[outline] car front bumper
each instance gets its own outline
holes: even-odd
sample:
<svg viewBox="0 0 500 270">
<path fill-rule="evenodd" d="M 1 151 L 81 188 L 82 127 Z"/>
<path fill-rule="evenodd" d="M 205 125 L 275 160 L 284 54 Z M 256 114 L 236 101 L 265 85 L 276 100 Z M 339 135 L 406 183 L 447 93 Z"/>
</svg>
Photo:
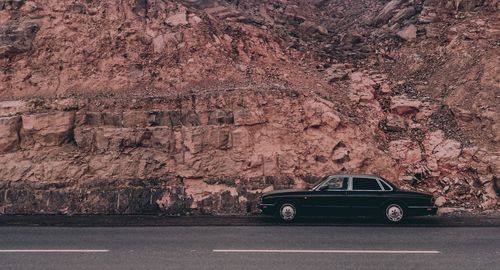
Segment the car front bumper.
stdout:
<svg viewBox="0 0 500 270">
<path fill-rule="evenodd" d="M 258 206 L 259 209 L 261 210 L 262 214 L 267 215 L 273 215 L 275 212 L 275 205 L 273 204 L 268 204 L 260 203 Z"/>
</svg>

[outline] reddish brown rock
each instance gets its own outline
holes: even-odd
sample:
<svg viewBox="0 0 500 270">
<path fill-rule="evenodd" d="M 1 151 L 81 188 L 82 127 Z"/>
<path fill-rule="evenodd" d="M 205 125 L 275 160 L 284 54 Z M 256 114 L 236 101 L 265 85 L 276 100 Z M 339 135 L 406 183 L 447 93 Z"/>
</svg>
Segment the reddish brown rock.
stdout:
<svg viewBox="0 0 500 270">
<path fill-rule="evenodd" d="M 58 112 L 54 113 L 47 113 L 28 115 L 22 115 L 22 127 L 21 134 L 23 143 L 34 143 L 46 146 L 53 145 L 59 145 L 73 140 L 73 133 L 75 116 L 75 112 Z"/>
<path fill-rule="evenodd" d="M 40 27 L 37 23 L 31 22 L 20 23 L 10 21 L 6 23 L 3 23 L 0 27 L 0 58 L 11 57 L 17 54 L 26 52 L 31 49 L 33 40 L 35 37 Z M 17 2 L 22 2 L 20 1 L 14 1 Z"/>
<path fill-rule="evenodd" d="M 308 127 L 319 127 L 323 125 L 327 125 L 329 127 L 333 129 L 337 128 L 341 121 L 340 117 L 334 112 L 332 107 L 330 107 L 325 104 L 321 102 L 315 101 L 307 101 L 304 105 L 304 110 L 306 118 L 305 120 Z"/>
<path fill-rule="evenodd" d="M 446 202 L 446 198 L 441 196 L 442 197 L 438 197 L 435 202 L 435 205 L 439 207 L 442 207 Z"/>
<path fill-rule="evenodd" d="M 391 98 L 391 103 L 390 108 L 393 112 L 401 115 L 413 113 L 418 112 L 422 105 L 422 103 L 421 102 L 417 100 L 413 100 L 403 96 L 396 96 Z"/>
<path fill-rule="evenodd" d="M 424 143 L 427 153 L 431 155 L 435 159 L 439 161 L 447 162 L 451 162 L 456 163 L 457 159 L 461 154 L 462 150 L 461 144 L 457 141 L 445 138 L 443 132 L 439 131 L 435 131 L 437 132 L 430 133 L 428 137 Z"/>
<path fill-rule="evenodd" d="M 406 27 L 397 33 L 398 36 L 406 41 L 411 41 L 417 38 L 417 28 L 413 24 L 411 25 Z"/>
<path fill-rule="evenodd" d="M 392 180 L 399 186 L 407 186 L 445 198 L 447 210 L 466 209 L 470 211 L 498 209 L 496 185 L 500 169 L 498 119 L 499 60 L 497 47 L 492 46 L 498 39 L 498 1 L 371 1 L 241 1 L 89 1 L 78 3 L 59 1 L 0 1 L 0 176 L 0 213 L 102 213 L 233 214 L 256 213 L 258 199 L 262 192 L 291 187 L 305 188 L 326 174 L 342 172 L 375 173 Z M 403 175 L 412 181 L 402 183 Z"/>
<path fill-rule="evenodd" d="M 397 159 L 404 165 L 417 165 L 422 159 L 422 154 L 420 149 L 418 145 L 412 141 L 406 140 L 400 140 L 396 141 L 391 141 L 389 144 L 389 149 L 392 158 Z"/>
<path fill-rule="evenodd" d="M 388 131 L 395 132 L 406 130 L 406 124 L 404 118 L 398 115 L 390 114 L 380 123 L 382 125 L 383 129 Z"/>
<path fill-rule="evenodd" d="M 265 113 L 258 109 L 254 109 L 240 108 L 242 109 L 235 110 L 234 113 L 234 120 L 236 125 L 241 126 L 247 125 L 250 126 L 264 123 L 267 121 L 264 115 L 264 114 Z"/>
<path fill-rule="evenodd" d="M 4 117 L 0 118 L 0 152 L 8 152 L 16 150 L 19 146 L 20 140 L 19 136 L 19 132 L 21 127 L 21 117 L 17 116 L 12 117 Z"/>
<path fill-rule="evenodd" d="M 18 100 L 14 101 L 4 101 L 0 102 L 0 117 L 14 115 L 21 113 L 27 112 L 29 109 L 28 105 L 25 102 Z"/>
</svg>

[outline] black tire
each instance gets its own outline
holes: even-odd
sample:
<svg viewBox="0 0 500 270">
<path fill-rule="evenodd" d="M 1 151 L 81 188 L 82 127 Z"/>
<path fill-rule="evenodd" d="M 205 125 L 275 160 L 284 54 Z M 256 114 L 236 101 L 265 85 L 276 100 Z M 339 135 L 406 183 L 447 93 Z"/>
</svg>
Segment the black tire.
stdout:
<svg viewBox="0 0 500 270">
<path fill-rule="evenodd" d="M 297 220 L 299 211 L 298 210 L 297 203 L 285 201 L 287 202 L 282 202 L 279 206 L 276 212 L 276 216 L 280 221 L 284 222 L 289 223 L 293 222 Z"/>
<path fill-rule="evenodd" d="M 383 218 L 385 222 L 392 224 L 396 224 L 400 223 L 404 221 L 407 215 L 407 213 L 406 209 L 402 203 L 398 202 L 392 202 L 385 204 L 383 208 L 381 210 L 381 215 Z"/>
</svg>

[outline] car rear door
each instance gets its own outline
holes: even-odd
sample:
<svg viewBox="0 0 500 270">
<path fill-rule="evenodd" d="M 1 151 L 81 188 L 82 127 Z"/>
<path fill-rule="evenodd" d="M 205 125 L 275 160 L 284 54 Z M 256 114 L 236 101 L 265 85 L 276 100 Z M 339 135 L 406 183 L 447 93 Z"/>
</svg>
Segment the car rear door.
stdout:
<svg viewBox="0 0 500 270">
<path fill-rule="evenodd" d="M 376 214 L 379 210 L 385 199 L 385 193 L 383 187 L 379 183 L 379 182 L 376 178 L 367 176 L 361 176 L 359 177 L 353 176 L 350 185 L 350 189 L 348 192 L 348 197 L 347 202 L 351 209 L 351 214 L 358 215 L 369 215 Z"/>
</svg>

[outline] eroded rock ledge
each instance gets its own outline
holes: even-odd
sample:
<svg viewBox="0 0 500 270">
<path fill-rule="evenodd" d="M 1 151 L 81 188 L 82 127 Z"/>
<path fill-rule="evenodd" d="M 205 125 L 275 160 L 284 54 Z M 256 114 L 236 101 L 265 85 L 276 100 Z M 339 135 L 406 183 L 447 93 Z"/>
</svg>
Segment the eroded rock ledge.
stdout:
<svg viewBox="0 0 500 270">
<path fill-rule="evenodd" d="M 463 147 L 458 141 L 448 138 L 439 130 L 422 134 L 419 141 L 409 138 L 392 139 L 385 128 L 405 128 L 408 111 L 401 115 L 392 114 L 379 116 L 381 124 L 352 118 L 342 113 L 337 103 L 317 96 L 308 96 L 287 90 L 245 91 L 232 91 L 170 97 L 158 97 L 127 99 L 115 97 L 36 99 L 0 102 L 0 213 L 130 213 L 162 212 L 170 214 L 200 213 L 221 214 L 254 212 L 260 193 L 276 189 L 295 187 L 307 187 L 324 174 L 339 172 L 363 172 L 379 174 L 404 186 L 412 182 L 417 189 L 433 192 L 445 206 L 465 206 L 472 209 L 489 209 L 496 206 L 498 195 L 494 191 L 498 173 L 495 156 L 484 152 L 480 149 Z M 412 107 L 403 102 L 399 98 L 398 105 Z M 404 181 L 409 174 L 414 178 L 409 181 Z"/>
</svg>

